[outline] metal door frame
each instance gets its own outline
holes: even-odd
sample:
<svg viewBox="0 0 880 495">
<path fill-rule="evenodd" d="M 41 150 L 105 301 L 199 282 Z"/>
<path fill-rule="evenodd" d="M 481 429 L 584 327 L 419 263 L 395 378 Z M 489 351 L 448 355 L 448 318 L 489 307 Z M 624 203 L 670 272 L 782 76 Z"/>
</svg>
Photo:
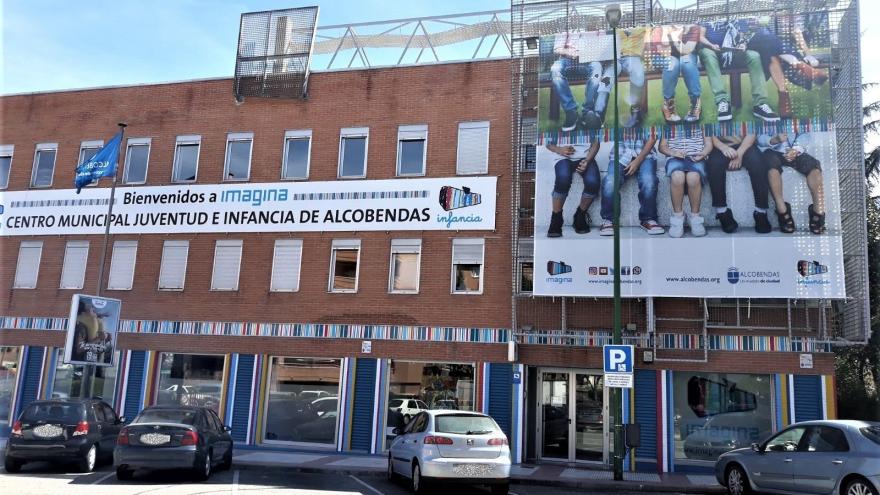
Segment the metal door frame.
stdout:
<svg viewBox="0 0 880 495">
<path fill-rule="evenodd" d="M 540 461 L 549 461 L 594 464 L 600 464 L 600 461 L 580 460 L 576 459 L 576 406 L 576 376 L 579 374 L 601 376 L 603 370 L 548 367 L 537 367 L 537 390 L 535 394 L 536 420 L 537 435 L 535 439 L 536 451 L 536 458 Z M 567 459 L 548 457 L 543 457 L 543 405 L 542 401 L 543 389 L 543 373 L 560 373 L 568 375 L 567 393 L 568 397 L 568 415 L 569 419 L 568 432 L 568 455 Z M 602 459 L 601 464 L 610 464 L 609 396 L 608 389 L 603 384 L 603 434 Z"/>
</svg>

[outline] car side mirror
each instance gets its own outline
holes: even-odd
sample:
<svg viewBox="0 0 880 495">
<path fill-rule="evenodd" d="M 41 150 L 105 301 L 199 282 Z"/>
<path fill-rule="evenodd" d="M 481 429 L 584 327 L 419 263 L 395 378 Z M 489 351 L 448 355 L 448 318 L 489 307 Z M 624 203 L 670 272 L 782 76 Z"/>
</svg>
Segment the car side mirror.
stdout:
<svg viewBox="0 0 880 495">
<path fill-rule="evenodd" d="M 392 430 L 392 434 L 396 435 L 400 435 L 402 432 L 402 431 L 400 427 L 396 427 Z"/>
<path fill-rule="evenodd" d="M 752 443 L 751 445 L 751 449 L 755 452 L 759 453 L 763 453 L 763 449 L 761 447 L 758 443 Z"/>
<path fill-rule="evenodd" d="M 223 427 L 223 431 L 226 432 L 231 432 L 232 430 L 231 426 L 225 425 Z"/>
</svg>

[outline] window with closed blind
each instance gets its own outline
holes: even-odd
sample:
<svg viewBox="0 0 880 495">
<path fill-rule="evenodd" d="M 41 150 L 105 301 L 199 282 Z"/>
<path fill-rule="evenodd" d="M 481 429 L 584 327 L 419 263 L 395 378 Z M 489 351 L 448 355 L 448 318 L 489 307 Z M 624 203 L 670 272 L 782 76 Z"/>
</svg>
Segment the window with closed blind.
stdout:
<svg viewBox="0 0 880 495">
<path fill-rule="evenodd" d="M 299 290 L 299 284 L 301 264 L 302 248 L 302 240 L 298 239 L 277 239 L 275 243 L 270 287 L 270 291 L 277 292 L 295 292 Z"/>
<path fill-rule="evenodd" d="M 240 268 L 240 264 L 242 249 L 242 240 L 216 240 L 211 289 L 218 291 L 238 291 Z"/>
<path fill-rule="evenodd" d="M 22 241 L 20 246 L 15 278 L 13 287 L 21 289 L 32 289 L 36 288 L 43 245 L 42 241 Z"/>
<path fill-rule="evenodd" d="M 107 290 L 132 290 L 136 260 L 137 248 L 137 241 L 115 241 L 113 247 L 110 271 L 107 284 Z"/>
<path fill-rule="evenodd" d="M 189 241 L 183 240 L 167 240 L 164 242 L 160 269 L 158 290 L 166 290 L 179 291 L 184 289 L 188 257 Z"/>
<path fill-rule="evenodd" d="M 482 270 L 484 262 L 484 239 L 453 239 L 452 260 L 452 293 L 459 294 L 481 294 L 483 290 Z"/>
<path fill-rule="evenodd" d="M 84 285 L 84 280 L 86 271 L 89 248 L 89 241 L 69 241 L 66 245 L 61 276 L 60 289 L 82 289 Z"/>
<path fill-rule="evenodd" d="M 389 283 L 389 292 L 394 293 L 419 293 L 421 239 L 393 239 L 391 245 L 391 253 Z"/>
<path fill-rule="evenodd" d="M 329 284 L 328 291 L 347 293 L 357 292 L 358 284 L 359 255 L 360 247 L 360 240 L 334 240 L 332 246 Z"/>
<path fill-rule="evenodd" d="M 475 175 L 488 173 L 489 136 L 490 124 L 487 120 L 479 122 L 463 122 L 459 124 L 457 152 L 456 171 L 457 175 Z"/>
</svg>

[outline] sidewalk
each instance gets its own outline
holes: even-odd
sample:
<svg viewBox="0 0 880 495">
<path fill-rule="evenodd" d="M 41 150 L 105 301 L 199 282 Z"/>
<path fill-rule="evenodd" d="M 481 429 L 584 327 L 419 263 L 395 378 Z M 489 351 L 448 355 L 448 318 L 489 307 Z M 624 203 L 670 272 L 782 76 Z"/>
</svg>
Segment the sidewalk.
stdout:
<svg viewBox="0 0 880 495">
<path fill-rule="evenodd" d="M 559 486 L 627 492 L 635 492 L 718 493 L 725 493 L 712 475 L 659 474 L 642 472 L 625 472 L 623 482 L 614 481 L 611 471 L 551 464 L 535 465 L 522 464 L 513 466 L 511 473 L 512 483 L 535 485 Z M 236 449 L 234 456 L 234 464 L 237 469 L 262 469 L 274 467 L 303 472 L 330 472 L 363 476 L 384 476 L 387 466 L 386 457 L 377 455 L 338 454 L 334 453 L 277 451 L 263 449 Z"/>
</svg>

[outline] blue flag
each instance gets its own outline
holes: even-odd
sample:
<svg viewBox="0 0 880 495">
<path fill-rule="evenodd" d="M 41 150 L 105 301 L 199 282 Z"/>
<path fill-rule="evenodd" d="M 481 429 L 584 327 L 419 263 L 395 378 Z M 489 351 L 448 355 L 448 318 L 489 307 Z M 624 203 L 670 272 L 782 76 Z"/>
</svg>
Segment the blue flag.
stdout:
<svg viewBox="0 0 880 495">
<path fill-rule="evenodd" d="M 122 137 L 122 131 L 116 135 L 100 150 L 91 158 L 77 166 L 75 176 L 75 186 L 79 195 L 81 188 L 98 180 L 103 177 L 111 177 L 115 175 L 118 162 L 119 151 Z"/>
</svg>

